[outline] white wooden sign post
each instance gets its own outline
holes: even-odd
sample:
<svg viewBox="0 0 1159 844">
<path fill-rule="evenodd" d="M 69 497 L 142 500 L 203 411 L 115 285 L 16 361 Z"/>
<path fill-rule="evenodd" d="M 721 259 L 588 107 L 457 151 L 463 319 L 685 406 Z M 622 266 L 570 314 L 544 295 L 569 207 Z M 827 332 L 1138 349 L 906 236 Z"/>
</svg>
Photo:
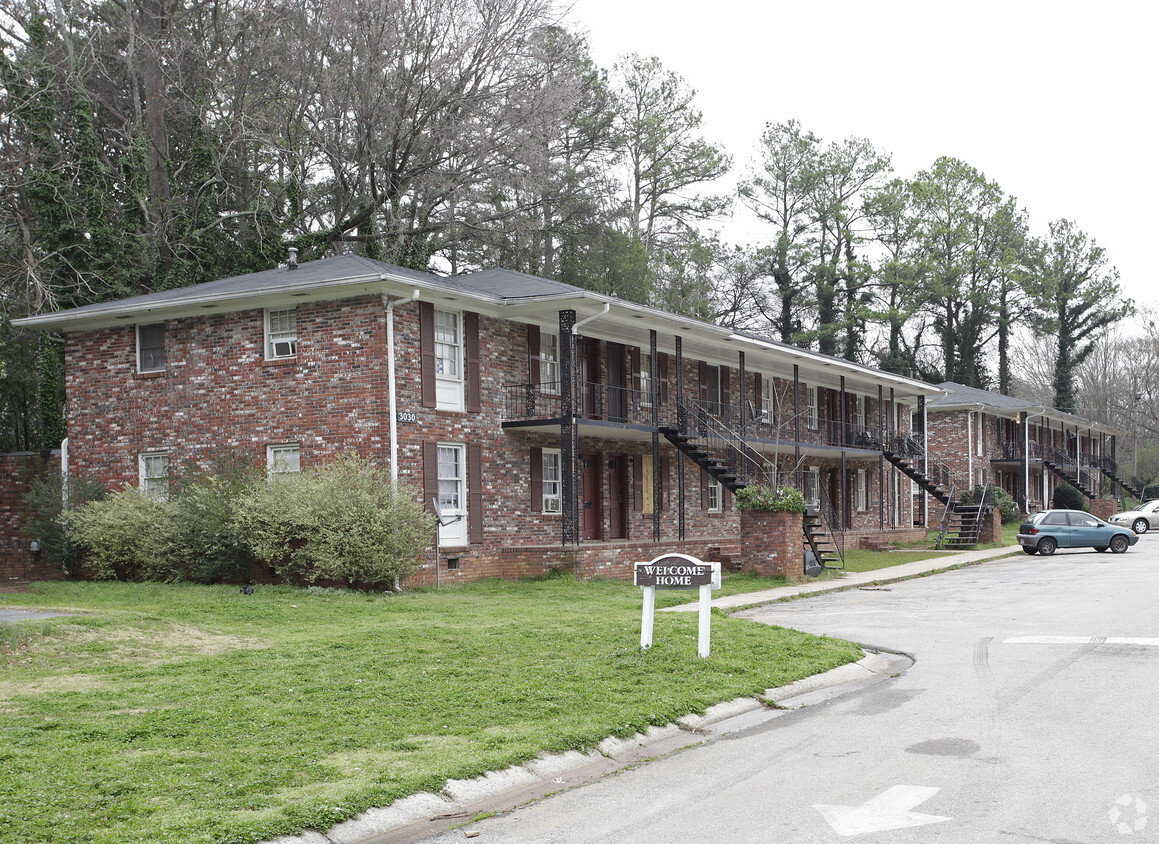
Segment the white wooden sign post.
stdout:
<svg viewBox="0 0 1159 844">
<path fill-rule="evenodd" d="M 721 567 L 719 562 L 705 562 L 685 554 L 673 553 L 660 556 L 649 562 L 636 562 L 634 572 L 634 583 L 643 589 L 641 647 L 646 649 L 652 646 L 655 611 L 655 589 L 680 589 L 699 588 L 699 608 L 698 653 L 700 657 L 709 657 L 710 648 L 711 590 L 721 588 Z"/>
</svg>

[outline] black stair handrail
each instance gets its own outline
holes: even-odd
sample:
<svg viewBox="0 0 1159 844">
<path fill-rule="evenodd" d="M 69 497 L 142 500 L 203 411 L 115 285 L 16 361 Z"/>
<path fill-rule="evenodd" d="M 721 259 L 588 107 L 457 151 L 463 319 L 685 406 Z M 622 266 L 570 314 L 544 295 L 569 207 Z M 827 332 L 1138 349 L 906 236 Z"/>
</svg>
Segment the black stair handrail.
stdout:
<svg viewBox="0 0 1159 844">
<path fill-rule="evenodd" d="M 751 447 L 740 434 L 730 428 L 715 415 L 713 405 L 686 397 L 677 401 L 677 416 L 678 428 L 683 435 L 698 439 L 708 452 L 716 454 L 722 466 L 736 479 L 725 484 L 732 491 L 747 485 L 759 484 L 777 488 L 780 478 L 776 465 L 762 454 Z"/>
<path fill-rule="evenodd" d="M 837 519 L 837 512 L 823 487 L 818 484 L 819 505 L 817 514 L 821 520 L 821 524 L 834 547 L 841 562 L 840 568 L 845 569 L 845 531 L 841 529 L 836 529 L 834 523 Z M 813 551 L 816 555 L 816 547 Z"/>
<path fill-rule="evenodd" d="M 941 491 L 946 489 L 965 488 L 969 483 L 960 477 L 948 464 L 927 452 L 922 443 L 914 437 L 901 434 L 896 434 L 886 438 L 884 444 L 873 440 L 874 446 L 885 454 L 893 454 L 914 461 L 916 469 L 924 476 L 931 485 Z M 934 494 L 931 489 L 927 488 L 927 492 Z M 926 461 L 919 465 L 918 460 Z M 951 493 L 949 500 L 953 501 Z"/>
<path fill-rule="evenodd" d="M 1043 459 L 1047 466 L 1054 469 L 1081 492 L 1089 498 L 1093 498 L 1095 485 L 1089 471 L 1081 466 L 1078 457 L 1072 457 L 1065 451 L 1054 446 L 1044 446 Z"/>
<path fill-rule="evenodd" d="M 951 484 L 948 494 L 948 499 L 939 528 L 939 532 L 936 541 L 935 548 L 940 551 L 953 513 L 955 509 L 955 500 L 954 495 L 956 488 Z"/>
</svg>

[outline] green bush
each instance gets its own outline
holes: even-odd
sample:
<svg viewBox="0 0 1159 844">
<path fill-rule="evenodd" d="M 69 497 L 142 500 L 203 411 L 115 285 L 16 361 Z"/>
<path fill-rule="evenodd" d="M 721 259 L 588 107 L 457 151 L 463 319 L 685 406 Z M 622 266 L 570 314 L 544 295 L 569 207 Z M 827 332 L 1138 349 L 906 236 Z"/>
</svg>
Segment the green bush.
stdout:
<svg viewBox="0 0 1159 844">
<path fill-rule="evenodd" d="M 989 498 L 997 507 L 1003 524 L 1021 523 L 1025 515 L 1011 494 L 999 487 L 991 487 Z M 981 490 L 975 488 L 963 492 L 960 496 L 960 502 L 964 504 L 975 504 L 981 496 Z"/>
<path fill-rule="evenodd" d="M 265 483 L 250 454 L 233 451 L 223 451 L 213 456 L 207 469 L 194 466 L 186 468 L 178 482 L 171 507 L 172 529 L 166 538 L 164 554 L 173 578 L 208 583 L 217 581 L 248 582 L 255 560 L 235 518 L 236 503 L 257 483 Z"/>
<path fill-rule="evenodd" d="M 49 472 L 36 477 L 22 499 L 30 514 L 25 526 L 26 534 L 39 543 L 43 560 L 70 576 L 76 576 L 80 569 L 83 549 L 70 539 L 68 520 L 72 509 L 103 498 L 109 493 L 105 486 L 82 475 L 73 474 L 68 480 L 67 489 L 61 473 Z M 66 494 L 69 506 L 65 507 Z"/>
<path fill-rule="evenodd" d="M 807 506 L 806 500 L 800 491 L 790 487 L 773 488 L 765 485 L 750 485 L 738 490 L 734 494 L 736 504 L 739 509 L 766 512 L 779 512 L 802 513 L 806 512 Z"/>
<path fill-rule="evenodd" d="M 283 476 L 266 484 L 255 485 L 237 501 L 236 519 L 255 556 L 268 562 L 279 576 L 297 582 L 312 583 L 320 578 L 355 584 L 390 584 L 409 575 L 420 552 L 430 543 L 436 523 L 409 487 L 400 481 L 396 488 L 382 471 L 356 456 L 346 456 L 323 470 Z"/>
<path fill-rule="evenodd" d="M 1052 500 L 1052 507 L 1058 509 L 1065 509 L 1089 511 L 1089 506 L 1086 499 L 1079 490 L 1069 484 L 1061 483 L 1055 489 Z"/>
<path fill-rule="evenodd" d="M 68 524 L 69 537 L 87 551 L 81 573 L 96 579 L 140 580 L 145 579 L 170 580 L 176 579 L 167 558 L 167 538 L 172 528 L 172 508 L 169 503 L 144 494 L 133 486 L 102 499 L 90 502 L 72 511 Z"/>
</svg>

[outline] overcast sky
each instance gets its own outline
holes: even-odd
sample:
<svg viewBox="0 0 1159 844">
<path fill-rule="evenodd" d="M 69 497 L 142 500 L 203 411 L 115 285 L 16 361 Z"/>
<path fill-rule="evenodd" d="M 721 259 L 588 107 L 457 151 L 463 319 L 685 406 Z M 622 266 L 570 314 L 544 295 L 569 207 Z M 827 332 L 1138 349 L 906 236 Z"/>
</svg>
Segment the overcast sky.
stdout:
<svg viewBox="0 0 1159 844">
<path fill-rule="evenodd" d="M 794 119 L 826 141 L 862 136 L 892 155 L 895 174 L 908 178 L 943 155 L 961 158 L 995 181 L 1027 210 L 1033 232 L 1044 235 L 1050 220 L 1069 217 L 1101 244 L 1120 273 L 1124 292 L 1142 304 L 1159 304 L 1154 267 L 1159 249 L 1157 227 L 1147 211 L 1159 191 L 1155 134 L 1159 6 L 1146 1 L 1093 3 L 977 0 L 971 3 L 831 0 L 786 3 L 728 0 L 574 0 L 569 20 L 588 35 L 594 60 L 606 68 L 627 51 L 656 56 L 697 90 L 706 135 L 732 154 L 737 176 L 754 160 L 764 124 Z M 754 242 L 759 231 L 749 223 L 721 227 L 725 241 Z"/>
</svg>

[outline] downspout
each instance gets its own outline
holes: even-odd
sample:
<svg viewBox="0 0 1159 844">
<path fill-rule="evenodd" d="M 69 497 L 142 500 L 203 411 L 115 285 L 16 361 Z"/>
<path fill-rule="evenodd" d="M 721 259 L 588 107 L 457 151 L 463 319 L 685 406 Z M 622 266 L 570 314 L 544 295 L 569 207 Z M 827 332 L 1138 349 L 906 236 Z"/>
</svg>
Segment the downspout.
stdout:
<svg viewBox="0 0 1159 844">
<path fill-rule="evenodd" d="M 973 421 L 974 412 L 967 409 L 968 459 L 968 468 L 966 489 L 971 489 L 974 483 L 974 430 Z"/>
<path fill-rule="evenodd" d="M 395 350 L 393 316 L 394 307 L 399 304 L 405 304 L 418 300 L 420 296 L 420 290 L 415 288 L 409 298 L 386 301 L 387 351 L 388 381 L 388 407 L 390 438 L 390 451 L 391 477 L 392 485 L 397 484 L 399 474 L 398 469 L 397 405 L 395 367 Z M 388 299 L 384 293 L 384 300 Z"/>
<path fill-rule="evenodd" d="M 1030 502 L 1029 471 L 1030 458 L 1029 451 L 1029 438 L 1030 418 L 1040 417 L 1045 414 L 1045 410 L 1035 414 L 1027 414 L 1023 423 L 1024 429 L 1024 456 L 1023 460 L 1024 488 L 1024 511 L 1029 514 L 1029 506 Z M 1046 502 L 1044 497 L 1042 509 L 1046 509 Z M 1043 472 L 1047 471 L 1044 465 Z"/>
<path fill-rule="evenodd" d="M 608 302 L 604 304 L 603 310 L 579 321 L 571 327 L 571 332 L 573 337 L 578 336 L 578 330 L 586 324 L 606 315 L 610 312 L 611 304 L 612 303 Z M 417 289 L 415 292 L 417 298 Z"/>
</svg>

